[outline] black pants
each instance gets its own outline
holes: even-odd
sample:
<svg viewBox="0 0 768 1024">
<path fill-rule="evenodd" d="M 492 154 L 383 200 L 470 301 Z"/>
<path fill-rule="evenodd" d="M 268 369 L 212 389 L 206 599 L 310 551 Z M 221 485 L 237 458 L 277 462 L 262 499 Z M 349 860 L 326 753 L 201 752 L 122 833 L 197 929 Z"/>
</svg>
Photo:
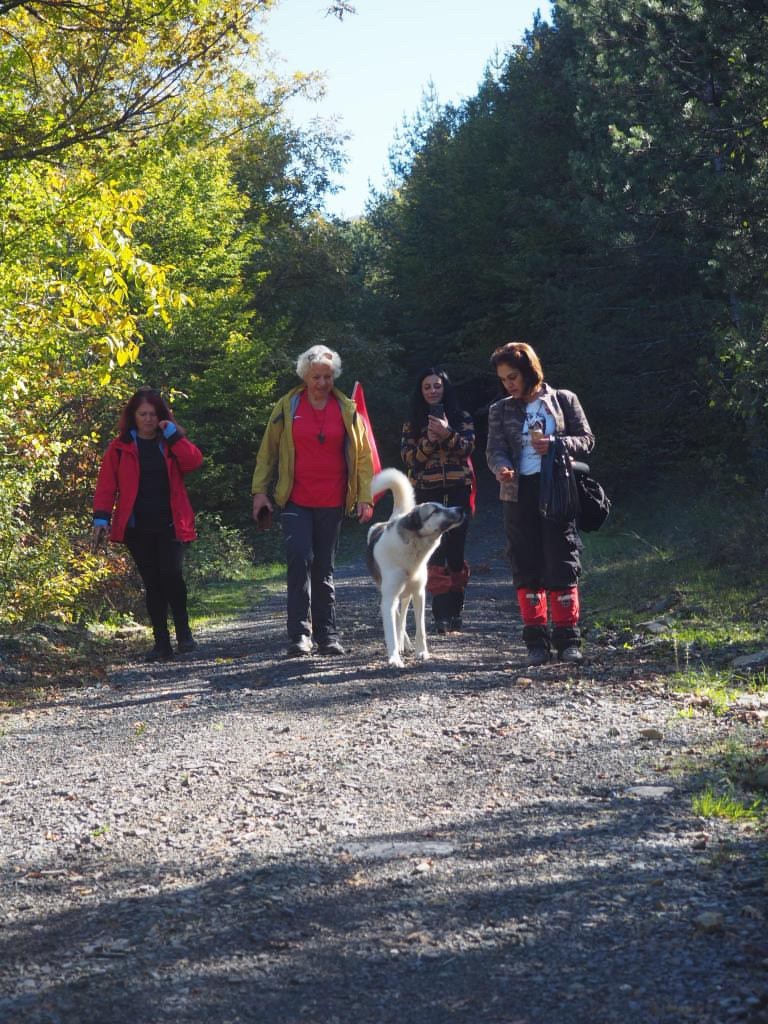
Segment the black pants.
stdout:
<svg viewBox="0 0 768 1024">
<path fill-rule="evenodd" d="M 282 511 L 281 522 L 285 538 L 287 561 L 287 628 L 290 639 L 295 642 L 303 636 L 313 636 L 318 643 L 323 644 L 337 638 L 335 611 L 335 591 L 333 575 L 343 513 L 343 508 L 308 508 L 289 502 Z"/>
<path fill-rule="evenodd" d="M 177 639 L 185 639 L 191 636 L 187 610 L 187 589 L 182 573 L 186 544 L 175 539 L 172 527 L 165 531 L 151 532 L 129 527 L 125 534 L 125 542 L 133 558 L 145 588 L 146 606 L 156 643 L 165 643 L 170 641 L 168 626 L 168 610 L 170 605 Z"/>
<path fill-rule="evenodd" d="M 514 586 L 550 590 L 567 589 L 577 584 L 581 571 L 580 553 L 582 544 L 574 522 L 559 527 L 541 518 L 539 511 L 539 474 L 520 477 L 518 502 L 503 501 L 504 526 L 508 544 L 507 552 L 512 568 Z"/>
<path fill-rule="evenodd" d="M 457 506 L 465 509 L 467 514 L 461 525 L 443 534 L 440 544 L 428 561 L 430 565 L 446 566 L 451 572 L 458 572 L 463 568 L 465 557 L 465 547 L 469 521 L 469 506 L 470 488 L 464 485 L 445 489 L 416 488 L 416 499 L 418 503 L 432 501 L 448 506 Z M 460 617 L 464 606 L 465 596 L 465 588 L 432 596 L 432 610 L 435 620 L 447 620 Z"/>
</svg>

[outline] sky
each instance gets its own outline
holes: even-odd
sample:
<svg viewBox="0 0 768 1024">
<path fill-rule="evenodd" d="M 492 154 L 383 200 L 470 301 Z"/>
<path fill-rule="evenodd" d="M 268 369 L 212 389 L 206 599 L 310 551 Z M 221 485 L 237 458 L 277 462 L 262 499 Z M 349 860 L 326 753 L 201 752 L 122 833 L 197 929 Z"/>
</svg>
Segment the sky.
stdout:
<svg viewBox="0 0 768 1024">
<path fill-rule="evenodd" d="M 336 119 L 342 131 L 351 136 L 344 147 L 349 160 L 344 174 L 337 181 L 344 189 L 326 201 L 329 212 L 349 219 L 363 214 L 371 184 L 380 188 L 385 179 L 388 153 L 398 128 L 419 109 L 425 91 L 432 81 L 440 104 L 455 103 L 475 93 L 490 59 L 521 41 L 525 30 L 531 27 L 537 8 L 546 19 L 550 13 L 550 3 L 533 0 L 353 0 L 357 13 L 340 20 L 325 13 L 328 5 L 322 0 L 284 0 L 268 14 L 261 29 L 268 47 L 278 55 L 283 73 L 318 71 L 326 76 L 326 95 L 314 105 L 295 100 L 289 108 L 290 116 L 300 125 L 314 118 Z"/>
</svg>

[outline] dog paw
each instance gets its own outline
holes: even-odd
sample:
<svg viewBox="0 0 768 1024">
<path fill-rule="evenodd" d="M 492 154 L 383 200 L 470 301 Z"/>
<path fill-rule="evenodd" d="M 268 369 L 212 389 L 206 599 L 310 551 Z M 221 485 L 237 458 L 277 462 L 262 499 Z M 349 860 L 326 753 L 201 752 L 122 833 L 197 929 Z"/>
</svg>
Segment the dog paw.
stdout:
<svg viewBox="0 0 768 1024">
<path fill-rule="evenodd" d="M 404 663 L 400 655 L 392 655 L 388 660 L 388 666 L 395 668 L 404 668 Z"/>
<path fill-rule="evenodd" d="M 416 656 L 417 660 L 422 661 L 429 660 L 430 656 L 430 652 L 428 650 L 424 650 L 417 653 Z"/>
</svg>

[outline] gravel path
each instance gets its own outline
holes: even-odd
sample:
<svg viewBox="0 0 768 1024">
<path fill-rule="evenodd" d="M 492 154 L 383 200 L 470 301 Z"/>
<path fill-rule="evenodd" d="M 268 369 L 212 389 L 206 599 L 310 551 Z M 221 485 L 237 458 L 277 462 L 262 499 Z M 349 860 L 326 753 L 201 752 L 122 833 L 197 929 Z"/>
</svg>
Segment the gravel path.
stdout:
<svg viewBox="0 0 768 1024">
<path fill-rule="evenodd" d="M 683 702 L 664 691 L 651 658 L 589 647 L 586 667 L 525 670 L 512 594 L 495 520 L 473 526 L 468 554 L 474 565 L 463 635 L 432 638 L 433 660 L 397 671 L 387 669 L 374 589 L 359 565 L 338 572 L 340 620 L 351 653 L 338 659 L 283 660 L 283 594 L 267 596 L 248 617 L 205 632 L 197 655 L 159 668 L 130 663 L 114 668 L 103 687 L 69 690 L 54 702 L 10 711 L 0 727 L 0 1020 L 5 1024 L 178 1024 L 614 1024 L 768 1022 L 766 872 L 760 834 L 749 826 L 694 818 L 690 801 L 713 746 L 733 735 L 734 722 L 704 713 L 682 718 Z"/>
</svg>

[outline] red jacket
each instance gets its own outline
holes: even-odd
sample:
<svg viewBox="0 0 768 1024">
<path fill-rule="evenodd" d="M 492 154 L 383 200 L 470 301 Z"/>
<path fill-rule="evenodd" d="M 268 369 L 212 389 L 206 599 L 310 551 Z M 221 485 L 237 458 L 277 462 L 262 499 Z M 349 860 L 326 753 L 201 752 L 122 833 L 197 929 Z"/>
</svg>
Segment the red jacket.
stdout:
<svg viewBox="0 0 768 1024">
<path fill-rule="evenodd" d="M 137 443 L 133 440 L 127 441 L 117 438 L 110 443 L 104 455 L 98 476 L 94 497 L 94 520 L 111 521 L 110 540 L 117 542 L 124 541 L 125 529 L 129 524 L 138 492 L 139 480 L 139 464 Z M 169 439 L 160 438 L 159 443 L 165 458 L 169 481 L 171 510 L 176 539 L 180 541 L 195 541 L 194 514 L 184 484 L 184 475 L 202 465 L 203 455 L 197 447 L 178 432 Z"/>
</svg>

